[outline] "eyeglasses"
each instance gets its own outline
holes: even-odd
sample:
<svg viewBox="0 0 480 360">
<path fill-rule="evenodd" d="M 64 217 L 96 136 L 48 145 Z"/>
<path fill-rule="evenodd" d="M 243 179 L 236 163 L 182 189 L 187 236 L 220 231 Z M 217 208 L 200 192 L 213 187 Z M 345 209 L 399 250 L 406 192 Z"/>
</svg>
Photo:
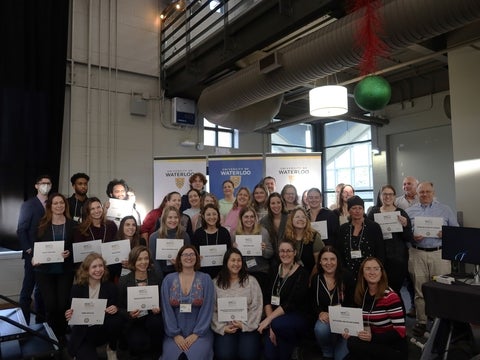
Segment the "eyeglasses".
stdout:
<svg viewBox="0 0 480 360">
<path fill-rule="evenodd" d="M 364 271 L 371 272 L 371 271 L 374 272 L 378 272 L 382 269 L 379 267 L 366 267 L 365 266 Z"/>
<path fill-rule="evenodd" d="M 181 254 L 181 257 L 186 258 L 191 258 L 196 257 L 196 254 L 194 253 L 185 253 Z"/>
<path fill-rule="evenodd" d="M 279 250 L 279 253 L 285 254 L 289 254 L 294 252 L 294 250 L 288 249 L 283 249 Z"/>
<path fill-rule="evenodd" d="M 395 196 L 395 194 L 393 193 L 382 193 L 382 196 L 389 197 Z"/>
</svg>

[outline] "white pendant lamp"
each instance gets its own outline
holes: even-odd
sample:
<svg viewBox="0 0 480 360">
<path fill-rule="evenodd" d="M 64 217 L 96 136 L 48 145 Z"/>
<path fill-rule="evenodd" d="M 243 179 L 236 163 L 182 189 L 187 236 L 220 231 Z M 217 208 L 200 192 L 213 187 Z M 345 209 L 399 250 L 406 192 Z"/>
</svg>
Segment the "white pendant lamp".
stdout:
<svg viewBox="0 0 480 360">
<path fill-rule="evenodd" d="M 348 95 L 346 87 L 337 85 L 328 85 L 317 87 L 309 91 L 309 106 L 311 115 L 317 117 L 330 117 L 344 114 L 348 112 Z"/>
</svg>

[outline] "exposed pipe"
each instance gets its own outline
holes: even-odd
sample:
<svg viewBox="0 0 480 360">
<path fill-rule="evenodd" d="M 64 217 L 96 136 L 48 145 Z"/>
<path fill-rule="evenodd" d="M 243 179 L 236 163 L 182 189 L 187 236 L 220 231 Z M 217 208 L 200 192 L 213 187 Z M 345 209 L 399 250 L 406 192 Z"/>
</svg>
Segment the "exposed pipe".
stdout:
<svg viewBox="0 0 480 360">
<path fill-rule="evenodd" d="M 261 73 L 257 62 L 204 89 L 198 101 L 199 111 L 210 121 L 219 125 L 224 125 L 231 119 L 237 117 L 235 113 L 250 107 L 250 113 L 255 113 L 255 104 L 292 89 L 359 64 L 361 59 L 361 54 L 356 43 L 355 35 L 359 28 L 362 12 L 357 11 L 293 43 L 278 51 L 282 67 L 268 74 Z M 384 3 L 378 10 L 384 22 L 385 43 L 390 50 L 397 50 L 453 30 L 480 19 L 480 0 L 458 0 L 454 2 L 447 0 L 393 0 Z M 257 118 L 260 124 L 252 124 L 247 121 L 236 123 L 235 127 L 241 129 L 244 125 L 250 128 L 260 128 L 269 123 L 271 119 Z"/>
</svg>

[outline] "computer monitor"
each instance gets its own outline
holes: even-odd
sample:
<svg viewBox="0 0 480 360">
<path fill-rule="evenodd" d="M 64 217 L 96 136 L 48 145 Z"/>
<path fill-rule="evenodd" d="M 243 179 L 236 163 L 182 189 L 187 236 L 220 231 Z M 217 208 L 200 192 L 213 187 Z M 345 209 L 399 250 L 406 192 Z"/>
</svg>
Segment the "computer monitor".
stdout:
<svg viewBox="0 0 480 360">
<path fill-rule="evenodd" d="M 480 255 L 480 228 L 445 226 L 444 226 L 442 228 L 442 258 L 448 260 L 472 264 L 476 265 L 474 277 L 476 284 L 480 283 L 479 275 Z"/>
</svg>

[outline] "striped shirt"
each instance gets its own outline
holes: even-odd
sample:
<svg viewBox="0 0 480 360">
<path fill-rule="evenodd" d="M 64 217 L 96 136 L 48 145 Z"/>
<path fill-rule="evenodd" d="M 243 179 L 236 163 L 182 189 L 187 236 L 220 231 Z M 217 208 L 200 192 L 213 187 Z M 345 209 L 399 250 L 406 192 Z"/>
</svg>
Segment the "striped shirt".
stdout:
<svg viewBox="0 0 480 360">
<path fill-rule="evenodd" d="M 366 291 L 362 307 L 363 311 L 363 316 L 364 322 L 369 324 L 372 334 L 372 341 L 383 343 L 396 339 L 405 338 L 406 334 L 405 319 L 405 315 L 400 297 L 392 289 L 387 289 L 383 297 L 376 300 Z"/>
</svg>

